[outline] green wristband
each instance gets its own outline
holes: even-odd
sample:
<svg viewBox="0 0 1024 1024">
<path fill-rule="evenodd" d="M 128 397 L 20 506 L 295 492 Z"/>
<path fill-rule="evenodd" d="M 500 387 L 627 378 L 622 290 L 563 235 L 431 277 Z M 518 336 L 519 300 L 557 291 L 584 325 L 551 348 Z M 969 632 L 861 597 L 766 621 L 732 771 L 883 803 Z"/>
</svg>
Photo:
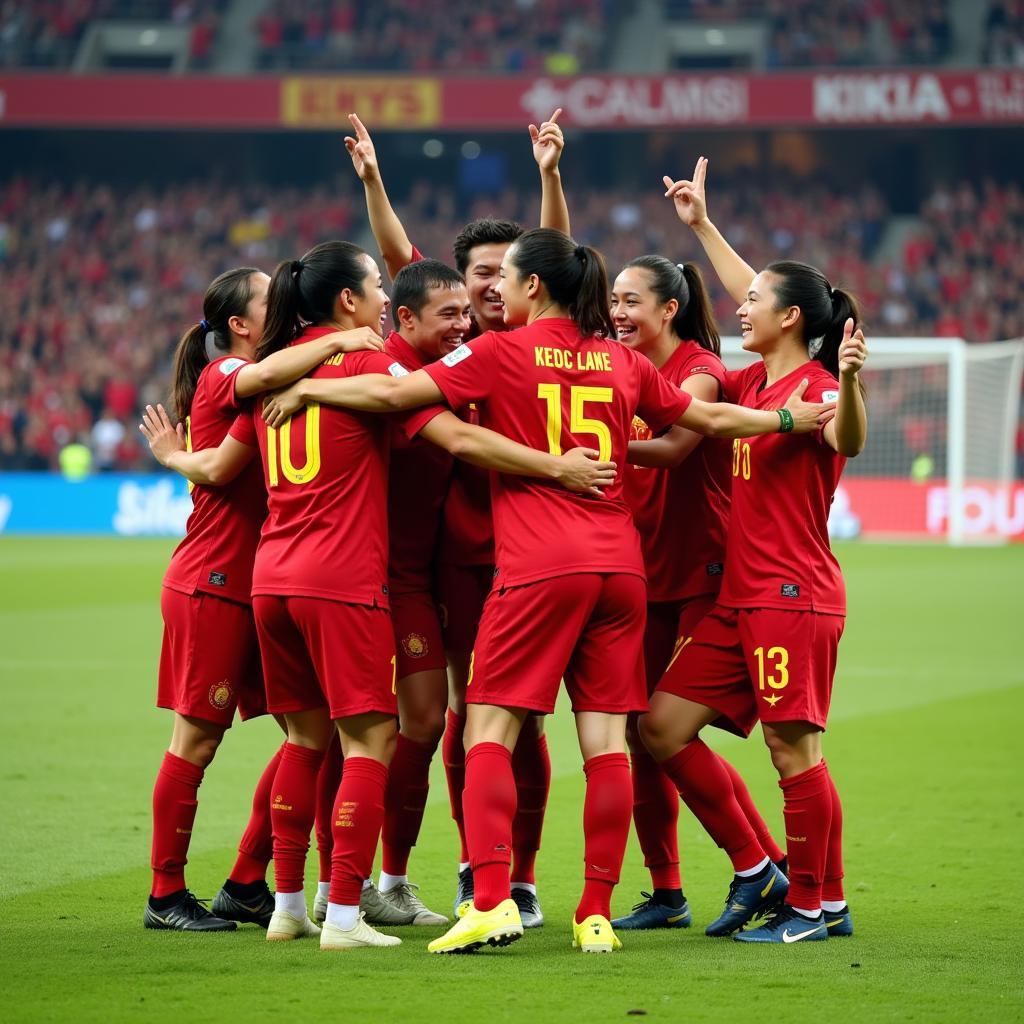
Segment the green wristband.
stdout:
<svg viewBox="0 0 1024 1024">
<path fill-rule="evenodd" d="M 778 432 L 783 433 L 792 432 L 794 428 L 794 420 L 792 414 L 788 409 L 782 408 L 777 411 L 780 419 L 780 423 Z"/>
</svg>

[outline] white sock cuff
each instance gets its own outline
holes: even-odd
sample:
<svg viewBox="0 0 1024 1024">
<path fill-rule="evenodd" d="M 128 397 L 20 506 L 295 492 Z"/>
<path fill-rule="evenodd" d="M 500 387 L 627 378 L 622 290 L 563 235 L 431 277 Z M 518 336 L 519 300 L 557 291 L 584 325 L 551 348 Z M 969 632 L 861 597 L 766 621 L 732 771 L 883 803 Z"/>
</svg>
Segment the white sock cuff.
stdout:
<svg viewBox="0 0 1024 1024">
<path fill-rule="evenodd" d="M 770 862 L 769 858 L 766 856 L 762 861 L 752 868 L 741 871 L 736 871 L 735 874 L 739 877 L 751 877 L 761 872 Z"/>
</svg>

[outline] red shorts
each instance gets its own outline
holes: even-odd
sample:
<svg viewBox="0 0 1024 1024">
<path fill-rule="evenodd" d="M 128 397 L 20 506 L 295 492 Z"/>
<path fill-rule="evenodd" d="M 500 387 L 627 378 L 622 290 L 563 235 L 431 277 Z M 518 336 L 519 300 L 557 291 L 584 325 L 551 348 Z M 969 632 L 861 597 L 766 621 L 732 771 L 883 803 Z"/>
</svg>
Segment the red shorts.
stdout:
<svg viewBox="0 0 1024 1024">
<path fill-rule="evenodd" d="M 723 716 L 714 724 L 746 737 L 759 719 L 764 722 L 806 721 L 822 729 L 826 726 L 839 645 L 845 621 L 840 615 L 770 609 L 734 609 L 717 604 L 690 634 L 680 634 L 674 655 L 657 689 L 712 708 Z"/>
<path fill-rule="evenodd" d="M 189 595 L 164 587 L 161 594 L 161 610 L 165 623 L 159 671 L 157 706 L 173 710 L 180 714 L 227 726 L 231 726 L 236 706 L 243 721 L 267 713 L 253 611 L 246 605 L 204 593 Z"/>
<path fill-rule="evenodd" d="M 585 573 L 568 575 L 492 592 L 486 603 L 473 656 L 466 702 L 527 709 L 547 714 L 553 712 L 563 676 L 575 711 L 594 711 L 619 714 L 647 709 L 647 702 L 642 667 L 643 635 L 646 607 L 644 579 L 634 575 Z"/>
<path fill-rule="evenodd" d="M 328 705 L 332 720 L 372 712 L 396 715 L 394 639 L 389 611 L 380 608 L 311 597 L 258 595 L 252 598 L 266 684 L 268 709 L 278 714 L 311 710 Z"/>
<path fill-rule="evenodd" d="M 445 648 L 451 651 L 468 652 L 473 650 L 486 599 L 492 588 L 494 573 L 494 565 L 461 565 L 439 564 L 436 570 L 435 587 L 443 630 Z"/>
<path fill-rule="evenodd" d="M 647 606 L 647 617 L 644 638 L 645 671 L 648 695 L 654 692 L 673 654 L 677 638 L 681 635 L 690 635 L 694 626 L 715 606 L 716 594 L 708 594 L 674 601 L 649 602 Z"/>
<path fill-rule="evenodd" d="M 402 679 L 414 673 L 432 670 L 446 670 L 446 663 L 439 612 L 432 595 L 426 592 L 390 594 L 391 615 L 396 653 L 397 678 Z"/>
</svg>

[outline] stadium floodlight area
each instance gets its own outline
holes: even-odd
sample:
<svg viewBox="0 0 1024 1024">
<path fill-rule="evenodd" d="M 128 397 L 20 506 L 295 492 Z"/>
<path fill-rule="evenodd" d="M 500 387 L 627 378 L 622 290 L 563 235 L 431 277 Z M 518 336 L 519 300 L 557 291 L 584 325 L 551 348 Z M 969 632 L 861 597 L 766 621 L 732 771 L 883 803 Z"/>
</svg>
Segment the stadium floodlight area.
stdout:
<svg viewBox="0 0 1024 1024">
<path fill-rule="evenodd" d="M 1014 486 L 1016 437 L 1024 366 L 1024 340 L 969 345 L 960 338 L 869 338 L 869 366 L 862 374 L 868 398 L 869 436 L 866 450 L 847 465 L 833 508 L 830 530 L 834 536 L 945 537 L 951 545 L 972 541 L 999 541 L 1024 534 L 1024 494 L 1024 487 Z M 722 357 L 730 369 L 746 366 L 757 357 L 743 351 L 739 337 L 723 338 Z"/>
</svg>

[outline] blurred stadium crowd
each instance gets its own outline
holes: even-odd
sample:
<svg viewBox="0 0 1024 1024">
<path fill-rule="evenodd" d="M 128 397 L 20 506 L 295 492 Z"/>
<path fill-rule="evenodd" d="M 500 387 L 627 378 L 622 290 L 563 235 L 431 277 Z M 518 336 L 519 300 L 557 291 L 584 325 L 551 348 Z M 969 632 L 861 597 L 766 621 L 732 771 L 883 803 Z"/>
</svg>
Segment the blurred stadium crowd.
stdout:
<svg viewBox="0 0 1024 1024">
<path fill-rule="evenodd" d="M 367 239 L 361 190 L 292 190 L 185 185 L 125 192 L 104 184 L 39 187 L 16 179 L 0 191 L 0 265 L 6 284 L 0 291 L 0 468 L 51 468 L 61 447 L 77 438 L 89 443 L 98 469 L 150 468 L 151 461 L 138 442 L 137 414 L 143 403 L 164 400 L 171 352 L 179 334 L 201 315 L 201 298 L 208 281 L 231 265 L 254 265 L 270 272 L 279 259 L 296 257 L 317 241 L 334 237 Z M 887 208 L 882 196 L 867 185 L 859 195 L 841 194 L 823 184 L 794 183 L 777 174 L 771 186 L 716 182 L 713 216 L 731 241 L 754 267 L 788 255 L 814 262 L 862 298 L 869 330 L 875 334 L 962 336 L 973 342 L 1024 335 L 1019 297 L 1024 289 L 1024 193 L 1018 185 L 938 188 L 922 203 L 920 224 L 896 259 L 878 259 Z M 680 260 L 697 258 L 693 240 L 668 212 L 658 189 L 647 196 L 572 188 L 569 196 L 575 236 L 604 250 L 612 277 L 627 260 L 645 252 L 660 252 Z M 454 235 L 467 218 L 488 214 L 536 222 L 536 196 L 527 190 L 461 208 L 454 193 L 420 184 L 398 208 L 411 238 L 425 252 L 449 259 Z M 723 332 L 733 333 L 734 308 L 708 274 Z"/>
<path fill-rule="evenodd" d="M 569 74 L 606 67 L 607 49 L 637 3 L 608 0 L 377 0 L 270 0 L 245 29 L 254 35 L 254 66 L 263 69 L 320 69 L 545 71 L 554 74 Z M 663 20 L 726 24 L 755 19 L 767 22 L 768 39 L 765 60 L 769 67 L 941 64 L 958 48 L 949 0 L 839 0 L 825 5 L 816 0 L 660 0 Z M 191 26 L 190 66 L 208 68 L 222 42 L 228 0 L 0 0 L 0 67 L 68 68 L 89 23 L 97 19 L 170 23 Z M 985 6 L 982 36 L 974 54 L 964 55 L 973 63 L 1024 67 L 1024 0 L 977 0 Z"/>
</svg>

